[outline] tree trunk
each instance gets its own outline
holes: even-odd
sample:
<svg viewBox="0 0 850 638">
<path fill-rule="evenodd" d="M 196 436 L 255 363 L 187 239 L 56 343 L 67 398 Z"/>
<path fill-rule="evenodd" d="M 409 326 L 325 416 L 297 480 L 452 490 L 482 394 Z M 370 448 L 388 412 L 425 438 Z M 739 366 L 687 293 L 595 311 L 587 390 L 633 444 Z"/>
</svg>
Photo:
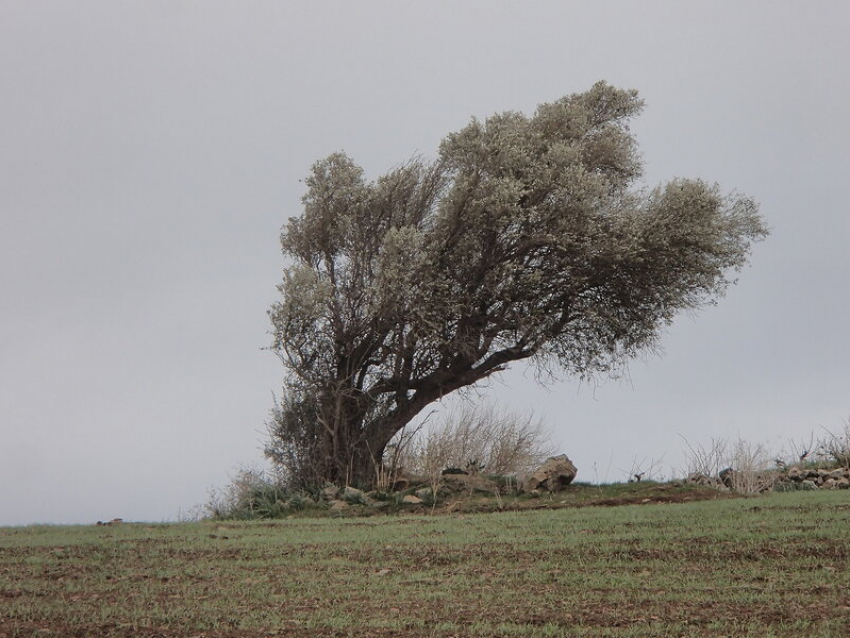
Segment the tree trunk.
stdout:
<svg viewBox="0 0 850 638">
<path fill-rule="evenodd" d="M 344 425 L 345 432 L 338 432 L 336 451 L 331 445 L 331 435 L 327 435 L 326 449 L 329 453 L 325 457 L 329 461 L 316 468 L 320 471 L 319 482 L 327 482 L 337 485 L 349 485 L 361 488 L 372 488 L 377 486 L 383 474 L 383 458 L 386 447 L 392 439 L 410 419 L 404 422 L 396 417 L 381 423 L 371 424 L 364 434 L 362 422 L 350 421 Z"/>
</svg>

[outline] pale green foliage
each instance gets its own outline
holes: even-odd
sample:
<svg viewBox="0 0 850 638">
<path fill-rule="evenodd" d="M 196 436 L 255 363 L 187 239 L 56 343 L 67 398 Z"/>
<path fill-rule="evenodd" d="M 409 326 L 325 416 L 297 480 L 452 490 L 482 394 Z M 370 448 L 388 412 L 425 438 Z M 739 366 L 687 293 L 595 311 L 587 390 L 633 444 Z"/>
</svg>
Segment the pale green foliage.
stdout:
<svg viewBox="0 0 850 638">
<path fill-rule="evenodd" d="M 547 369 L 582 375 L 611 371 L 639 351 L 653 347 L 660 330 L 679 312 L 716 301 L 746 260 L 752 243 L 766 234 L 754 202 L 746 197 L 722 194 L 718 187 L 696 180 L 677 180 L 646 193 L 632 188 L 642 168 L 627 122 L 643 108 L 637 94 L 599 83 L 589 91 L 540 106 L 533 117 L 508 112 L 472 123 L 443 140 L 437 161 L 413 160 L 370 183 L 349 157 L 336 153 L 312 167 L 302 216 L 291 219 L 282 236 L 283 252 L 292 259 L 281 287 L 282 300 L 271 309 L 276 349 L 288 370 L 287 393 L 316 407 L 312 424 L 296 424 L 279 410 L 271 426 L 272 438 L 285 443 L 293 430 L 312 429 L 317 447 L 312 463 L 326 479 L 367 481 L 392 436 L 430 403 L 455 390 L 478 382 L 516 360 L 530 359 Z"/>
</svg>

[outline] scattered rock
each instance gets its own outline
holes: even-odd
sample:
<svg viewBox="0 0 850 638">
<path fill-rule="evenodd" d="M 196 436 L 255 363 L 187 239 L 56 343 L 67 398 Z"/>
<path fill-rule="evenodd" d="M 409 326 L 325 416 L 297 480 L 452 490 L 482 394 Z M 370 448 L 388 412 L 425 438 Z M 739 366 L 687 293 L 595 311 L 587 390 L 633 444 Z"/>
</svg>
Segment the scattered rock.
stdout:
<svg viewBox="0 0 850 638">
<path fill-rule="evenodd" d="M 407 495 L 403 497 L 402 502 L 403 504 L 414 505 L 422 504 L 423 501 L 418 496 L 412 495 Z"/>
<path fill-rule="evenodd" d="M 565 454 L 550 458 L 533 473 L 525 479 L 523 486 L 524 491 L 541 490 L 546 490 L 550 492 L 559 492 L 572 482 L 577 474 L 577 468 Z"/>
<path fill-rule="evenodd" d="M 809 468 L 792 467 L 788 469 L 779 482 L 791 483 L 802 489 L 809 489 L 828 488 L 826 489 L 846 488 L 850 487 L 850 469 L 846 468 L 838 468 L 830 469 L 809 467 Z"/>
</svg>

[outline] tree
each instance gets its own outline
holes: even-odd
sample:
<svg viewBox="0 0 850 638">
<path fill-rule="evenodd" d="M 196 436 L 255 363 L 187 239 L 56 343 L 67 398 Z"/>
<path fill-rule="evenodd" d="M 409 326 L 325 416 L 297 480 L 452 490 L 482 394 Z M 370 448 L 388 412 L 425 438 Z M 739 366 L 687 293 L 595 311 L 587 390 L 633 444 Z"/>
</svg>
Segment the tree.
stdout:
<svg viewBox="0 0 850 638">
<path fill-rule="evenodd" d="M 717 186 L 681 178 L 649 191 L 635 188 L 642 165 L 627 123 L 644 107 L 636 92 L 598 83 L 586 92 L 541 105 L 532 117 L 511 111 L 472 123 L 443 140 L 436 161 L 415 159 L 370 182 L 347 155 L 336 153 L 312 166 L 302 215 L 289 220 L 282 234 L 283 253 L 292 260 L 279 287 L 282 297 L 269 312 L 274 328 L 273 348 L 287 369 L 284 393 L 273 411 L 267 455 L 286 466 L 295 482 L 372 483 L 387 443 L 429 404 L 505 369 L 511 361 L 530 360 L 545 368 L 583 376 L 615 371 L 632 356 L 655 345 L 661 330 L 679 312 L 715 303 L 747 260 L 752 243 L 767 234 L 754 202 L 745 196 L 722 194 Z"/>
</svg>

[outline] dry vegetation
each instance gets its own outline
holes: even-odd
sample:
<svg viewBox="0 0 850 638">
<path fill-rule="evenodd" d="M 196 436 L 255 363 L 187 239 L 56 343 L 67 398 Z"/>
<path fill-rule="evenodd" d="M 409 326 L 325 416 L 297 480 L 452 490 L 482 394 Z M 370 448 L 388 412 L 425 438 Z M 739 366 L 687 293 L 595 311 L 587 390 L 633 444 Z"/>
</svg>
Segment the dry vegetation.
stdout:
<svg viewBox="0 0 850 638">
<path fill-rule="evenodd" d="M 427 429 L 420 428 L 400 433 L 391 445 L 387 455 L 389 475 L 410 474 L 426 477 L 433 482 L 438 481 L 442 471 L 452 468 L 503 476 L 521 476 L 532 471 L 549 456 L 557 452 L 550 440 L 550 433 L 541 419 L 507 410 L 503 410 L 491 404 L 480 405 L 464 403 L 457 409 L 448 413 L 438 424 Z"/>
<path fill-rule="evenodd" d="M 850 418 L 837 430 L 824 429 L 818 437 L 813 432 L 807 440 L 789 441 L 782 450 L 774 450 L 761 443 L 755 443 L 739 438 L 733 440 L 713 439 L 707 444 L 693 446 L 685 440 L 688 449 L 687 466 L 681 474 L 699 483 L 729 489 L 740 494 L 755 494 L 777 489 L 809 489 L 824 484 L 821 479 L 815 483 L 802 481 L 808 471 L 813 477 L 819 474 L 828 474 L 828 470 L 845 470 L 844 477 L 850 470 Z M 831 487 L 850 487 L 850 479 L 842 479 Z"/>
</svg>

